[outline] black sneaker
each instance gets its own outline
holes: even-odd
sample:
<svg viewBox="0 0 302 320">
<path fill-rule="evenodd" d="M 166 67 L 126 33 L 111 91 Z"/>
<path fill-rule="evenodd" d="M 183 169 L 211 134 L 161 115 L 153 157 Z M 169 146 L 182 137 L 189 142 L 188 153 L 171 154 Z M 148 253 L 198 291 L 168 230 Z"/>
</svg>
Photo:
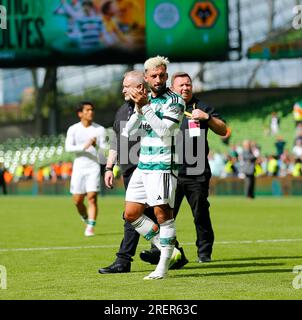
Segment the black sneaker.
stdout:
<svg viewBox="0 0 302 320">
<path fill-rule="evenodd" d="M 182 247 L 178 247 L 180 248 L 176 248 L 181 252 L 181 259 L 176 261 L 172 266 L 170 266 L 169 270 L 181 269 L 182 268 L 189 262 L 185 256 L 184 251 Z"/>
<path fill-rule="evenodd" d="M 143 250 L 140 254 L 140 259 L 145 262 L 147 262 L 153 265 L 157 265 L 160 259 L 160 252 L 157 248 L 155 249 L 147 250 Z"/>
<path fill-rule="evenodd" d="M 198 258 L 198 262 L 201 263 L 206 263 L 211 262 L 211 257 L 207 256 L 202 256 Z"/>
<path fill-rule="evenodd" d="M 115 261 L 112 265 L 108 266 L 109 267 L 101 268 L 97 271 L 102 274 L 119 273 L 127 273 L 131 271 L 131 264 L 124 264 Z"/>
</svg>

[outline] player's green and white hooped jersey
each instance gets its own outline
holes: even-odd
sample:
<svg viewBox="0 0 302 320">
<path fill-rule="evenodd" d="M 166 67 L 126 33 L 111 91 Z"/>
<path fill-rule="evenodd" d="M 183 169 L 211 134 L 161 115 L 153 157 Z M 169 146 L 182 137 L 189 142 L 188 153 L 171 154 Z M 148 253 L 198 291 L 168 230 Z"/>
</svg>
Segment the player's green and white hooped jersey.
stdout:
<svg viewBox="0 0 302 320">
<path fill-rule="evenodd" d="M 141 144 L 138 167 L 141 170 L 147 172 L 155 171 L 164 172 L 170 172 L 177 169 L 175 150 L 176 135 L 179 129 L 182 120 L 185 107 L 185 103 L 182 97 L 167 88 L 163 94 L 154 98 L 150 94 L 149 99 L 149 104 L 143 107 L 142 110 L 143 116 L 136 113 L 130 118 L 122 134 L 128 136 L 126 135 L 133 133 L 135 129 L 141 128 L 142 131 Z"/>
<path fill-rule="evenodd" d="M 149 98 L 149 106 L 144 106 L 141 127 L 146 132 L 141 139 L 141 144 L 138 168 L 144 171 L 156 170 L 166 172 L 177 169 L 175 162 L 175 144 L 176 136 L 182 120 L 185 107 L 185 102 L 180 96 L 169 89 L 166 89 L 165 93 L 155 98 L 150 95 Z M 156 116 L 162 121 L 162 129 L 160 126 L 156 127 L 156 122 L 152 123 L 152 118 L 148 117 L 148 108 L 151 109 Z"/>
</svg>

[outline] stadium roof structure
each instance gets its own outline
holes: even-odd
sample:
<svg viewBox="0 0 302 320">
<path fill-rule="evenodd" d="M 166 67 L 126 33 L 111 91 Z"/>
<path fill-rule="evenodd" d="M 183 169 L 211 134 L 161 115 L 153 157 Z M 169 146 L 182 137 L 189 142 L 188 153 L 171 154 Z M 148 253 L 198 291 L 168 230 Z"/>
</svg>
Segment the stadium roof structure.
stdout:
<svg viewBox="0 0 302 320">
<path fill-rule="evenodd" d="M 276 32 L 266 40 L 255 44 L 248 49 L 247 55 L 249 59 L 261 59 L 270 60 L 292 58 L 298 58 L 302 57 L 302 29 L 298 30 L 293 29 L 289 29 Z"/>
<path fill-rule="evenodd" d="M 274 58 L 271 52 L 269 58 L 267 51 L 254 53 L 253 57 L 249 55 L 250 49 L 256 47 L 259 51 L 261 46 L 267 45 L 271 41 L 280 41 L 280 50 L 281 48 L 281 41 L 288 40 L 292 41 L 298 37 L 302 38 L 300 31 L 290 32 L 290 27 L 293 29 L 294 7 L 301 3 L 301 0 L 239 0 L 240 6 L 240 25 L 242 44 L 241 60 L 237 61 L 215 62 L 204 63 L 202 67 L 202 73 L 196 73 L 197 81 L 200 80 L 201 84 L 200 87 L 204 90 L 211 90 L 227 88 L 242 88 L 265 87 L 279 86 L 280 87 L 291 87 L 300 86 L 302 82 L 302 66 L 300 57 L 282 58 L 279 50 L 280 58 Z M 236 11 L 236 6 L 230 0 L 231 9 Z M 292 47 L 296 46 L 296 42 L 293 42 Z"/>
</svg>

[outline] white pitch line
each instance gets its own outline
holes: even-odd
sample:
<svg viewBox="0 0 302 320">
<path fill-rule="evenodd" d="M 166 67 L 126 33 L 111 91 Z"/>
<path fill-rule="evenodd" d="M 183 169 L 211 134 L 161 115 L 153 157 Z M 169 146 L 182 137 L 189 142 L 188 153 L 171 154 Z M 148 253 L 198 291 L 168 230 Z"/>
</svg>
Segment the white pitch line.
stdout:
<svg viewBox="0 0 302 320">
<path fill-rule="evenodd" d="M 259 243 L 263 243 L 280 242 L 301 242 L 302 240 L 302 239 L 297 238 L 299 239 L 274 239 L 256 240 L 246 240 L 230 241 L 226 241 L 214 242 L 217 244 L 242 244 Z"/>
<path fill-rule="evenodd" d="M 90 246 L 72 246 L 52 247 L 43 247 L 23 248 L 13 248 L 1 249 L 0 247 L 0 252 L 8 252 L 27 251 L 42 251 L 61 250 L 77 250 L 86 249 L 105 248 L 113 248 L 119 246 L 117 245 L 92 245 Z"/>
<path fill-rule="evenodd" d="M 12 252 L 35 251 L 41 251 L 64 250 L 71 250 L 94 249 L 117 248 L 118 248 L 120 244 L 116 244 L 112 245 L 101 245 L 79 246 L 72 246 L 50 247 L 44 247 L 22 248 L 0 248 L 0 252 Z M 256 240 L 249 240 L 227 241 L 217 241 L 216 240 L 215 245 L 221 245 L 244 244 L 248 244 L 267 243 L 290 242 L 301 242 L 302 240 L 302 239 L 297 238 L 299 239 L 278 239 Z M 186 245 L 191 246 L 195 245 L 195 243 L 182 243 L 182 245 Z M 144 246 L 146 245 L 141 244 L 140 247 Z"/>
</svg>

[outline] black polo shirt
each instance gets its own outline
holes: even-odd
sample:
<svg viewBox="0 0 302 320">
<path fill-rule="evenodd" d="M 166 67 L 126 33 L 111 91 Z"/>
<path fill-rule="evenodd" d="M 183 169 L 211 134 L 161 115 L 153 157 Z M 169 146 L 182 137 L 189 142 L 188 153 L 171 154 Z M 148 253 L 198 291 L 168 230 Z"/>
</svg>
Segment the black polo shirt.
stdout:
<svg viewBox="0 0 302 320">
<path fill-rule="evenodd" d="M 131 102 L 125 102 L 117 111 L 113 125 L 114 136 L 112 137 L 110 145 L 110 149 L 117 151 L 117 155 L 119 164 L 123 175 L 127 176 L 131 174 L 135 169 L 138 163 L 138 152 L 135 151 L 139 149 L 140 138 L 135 136 L 131 136 L 130 140 L 122 135 L 121 134 L 126 122 L 134 112 L 134 104 Z M 128 155 L 131 154 L 131 156 Z"/>
<path fill-rule="evenodd" d="M 191 164 L 187 163 L 188 153 L 188 146 L 186 149 L 186 139 L 183 139 L 183 146 L 182 148 L 183 154 L 182 158 L 184 163 L 180 164 L 179 172 L 179 176 L 185 177 L 194 177 L 198 180 L 205 180 L 211 178 L 211 172 L 208 160 L 209 147 L 207 138 L 209 125 L 207 121 L 200 121 L 200 129 L 205 129 L 204 139 L 205 139 L 204 143 L 205 147 L 205 163 L 203 172 L 197 172 L 199 173 L 192 176 L 188 176 L 187 172 L 187 168 L 192 168 L 196 167 L 196 163 Z M 218 118 L 224 121 L 216 111 L 213 107 L 210 107 L 206 105 L 201 101 L 197 98 L 193 96 L 190 102 L 186 104 L 186 111 L 191 113 L 195 109 L 199 109 L 205 112 L 213 117 Z M 188 128 L 188 117 L 184 116 L 181 126 L 182 133 L 188 137 L 189 133 Z M 197 152 L 197 137 L 187 138 L 189 139 L 193 139 L 193 156 L 197 157 L 196 156 Z"/>
</svg>

